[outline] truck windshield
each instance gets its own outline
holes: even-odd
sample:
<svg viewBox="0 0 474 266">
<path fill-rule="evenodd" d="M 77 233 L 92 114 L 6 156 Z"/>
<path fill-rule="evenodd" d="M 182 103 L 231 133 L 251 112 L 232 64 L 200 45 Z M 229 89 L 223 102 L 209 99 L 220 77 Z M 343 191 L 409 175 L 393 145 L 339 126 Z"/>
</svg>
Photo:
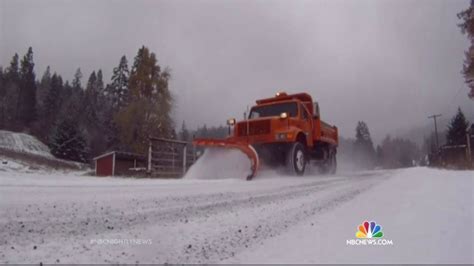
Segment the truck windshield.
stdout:
<svg viewBox="0 0 474 266">
<path fill-rule="evenodd" d="M 298 111 L 296 102 L 289 102 L 285 103 L 281 103 L 262 106 L 258 106 L 252 107 L 252 108 L 249 115 L 249 119 L 253 119 L 257 118 L 262 117 L 281 116 L 279 115 L 284 112 L 288 113 L 288 117 L 293 117 L 297 116 Z"/>
</svg>

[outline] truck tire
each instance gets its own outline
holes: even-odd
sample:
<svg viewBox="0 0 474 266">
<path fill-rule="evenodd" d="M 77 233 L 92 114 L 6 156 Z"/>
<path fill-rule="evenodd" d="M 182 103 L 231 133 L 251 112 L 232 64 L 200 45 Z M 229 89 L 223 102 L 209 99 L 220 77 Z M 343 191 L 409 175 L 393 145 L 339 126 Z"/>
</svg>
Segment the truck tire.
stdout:
<svg viewBox="0 0 474 266">
<path fill-rule="evenodd" d="M 299 142 L 296 142 L 291 144 L 286 155 L 286 166 L 289 173 L 293 175 L 302 176 L 305 172 L 307 157 L 305 148 L 303 144 Z"/>
</svg>

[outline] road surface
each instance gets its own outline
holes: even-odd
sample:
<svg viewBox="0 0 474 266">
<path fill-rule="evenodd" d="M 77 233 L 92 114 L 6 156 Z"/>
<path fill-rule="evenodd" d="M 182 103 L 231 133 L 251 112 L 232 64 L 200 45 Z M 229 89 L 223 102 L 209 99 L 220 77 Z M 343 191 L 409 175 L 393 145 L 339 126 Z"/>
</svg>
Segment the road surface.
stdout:
<svg viewBox="0 0 474 266">
<path fill-rule="evenodd" d="M 409 262 L 459 262 L 472 263 L 472 252 L 473 207 L 472 190 L 473 178 L 467 171 L 460 174 L 463 183 L 455 193 L 446 193 L 440 197 L 454 197 L 460 201 L 451 202 L 457 211 L 450 215 L 462 215 L 457 225 L 464 226 L 464 239 L 451 256 L 440 257 L 432 253 L 440 246 L 427 243 L 430 239 L 405 245 L 401 233 L 404 225 L 402 217 L 408 222 L 443 217 L 431 201 L 417 207 L 408 203 L 418 202 L 418 194 L 399 191 L 396 186 L 422 188 L 426 176 L 439 176 L 434 187 L 426 196 L 436 195 L 438 190 L 445 191 L 443 171 L 419 168 L 404 170 L 388 170 L 323 176 L 287 177 L 269 176 L 249 182 L 236 179 L 212 180 L 171 180 L 99 178 L 70 173 L 28 173 L 0 171 L 0 263 L 213 263 L 226 262 L 239 263 L 262 262 L 403 262 L 403 253 L 424 243 L 428 245 L 423 253 L 405 258 Z M 376 219 L 383 223 L 385 236 L 394 242 L 392 246 L 378 247 L 348 246 L 345 239 L 354 239 L 356 229 L 363 219 Z M 436 230 L 447 222 L 442 219 L 430 227 Z M 371 255 L 387 253 L 386 261 Z M 346 252 L 347 256 L 339 257 L 330 254 L 341 254 L 340 250 Z M 453 196 L 462 192 L 469 193 L 464 197 Z M 442 232 L 426 232 L 425 236 Z M 413 198 L 399 200 L 397 196 Z"/>
</svg>

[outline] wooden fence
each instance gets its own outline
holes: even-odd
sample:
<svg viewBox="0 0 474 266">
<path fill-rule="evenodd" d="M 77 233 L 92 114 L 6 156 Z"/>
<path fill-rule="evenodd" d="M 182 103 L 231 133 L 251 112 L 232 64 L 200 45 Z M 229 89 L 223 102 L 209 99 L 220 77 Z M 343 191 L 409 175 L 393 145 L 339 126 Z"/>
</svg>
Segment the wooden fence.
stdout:
<svg viewBox="0 0 474 266">
<path fill-rule="evenodd" d="M 150 137 L 149 142 L 147 169 L 148 174 L 155 177 L 168 177 L 175 178 L 183 176 L 196 159 L 196 154 L 194 148 L 190 143 L 176 140 Z"/>
</svg>

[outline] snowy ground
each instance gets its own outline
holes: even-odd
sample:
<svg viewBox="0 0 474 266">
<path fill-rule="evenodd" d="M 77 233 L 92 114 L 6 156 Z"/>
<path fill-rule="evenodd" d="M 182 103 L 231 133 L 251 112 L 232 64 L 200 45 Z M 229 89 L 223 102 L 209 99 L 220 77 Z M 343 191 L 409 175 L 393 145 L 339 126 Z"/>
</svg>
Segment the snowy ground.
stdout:
<svg viewBox="0 0 474 266">
<path fill-rule="evenodd" d="M 39 140 L 32 136 L 27 134 L 11 132 L 11 131 L 0 130 L 0 148 L 2 148 L 19 152 L 27 153 L 41 156 L 49 158 L 55 158 L 51 154 L 49 148 Z"/>
<path fill-rule="evenodd" d="M 78 173 L 68 174 L 54 173 L 35 174 L 16 171 L 0 171 L 0 263 L 210 263 L 216 262 L 233 263 L 409 263 L 473 263 L 474 221 L 474 173 L 466 171 L 448 171 L 423 168 L 343 174 L 332 177 L 312 176 L 302 177 L 265 177 L 248 182 L 236 179 L 212 180 L 162 180 L 88 177 Z M 374 220 L 383 227 L 384 239 L 393 241 L 393 245 L 377 246 L 347 245 L 347 240 L 354 239 L 358 225 L 367 219 Z"/>
</svg>

